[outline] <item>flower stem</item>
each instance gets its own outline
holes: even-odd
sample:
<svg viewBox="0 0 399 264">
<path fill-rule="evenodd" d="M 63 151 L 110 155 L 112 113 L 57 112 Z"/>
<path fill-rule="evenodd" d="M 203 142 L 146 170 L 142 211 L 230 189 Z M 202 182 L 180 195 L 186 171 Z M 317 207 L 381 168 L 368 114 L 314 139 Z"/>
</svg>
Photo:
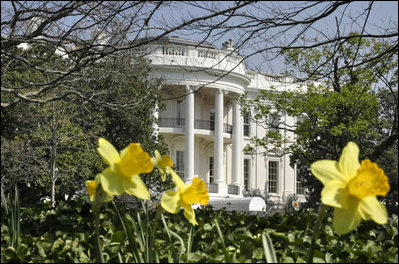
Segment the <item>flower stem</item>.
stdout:
<svg viewBox="0 0 399 264">
<path fill-rule="evenodd" d="M 96 238 L 96 254 L 97 252 L 96 261 L 98 263 L 105 263 L 102 252 L 102 249 L 100 240 L 99 236 L 100 222 L 100 210 L 104 202 L 106 197 L 106 193 L 102 189 L 101 185 L 99 185 L 96 190 L 96 194 L 92 209 L 95 217 L 94 222 L 94 230 Z"/>
<path fill-rule="evenodd" d="M 97 213 L 95 217 L 95 228 L 96 244 L 97 254 L 96 258 L 97 258 L 96 262 L 99 263 L 105 263 L 102 252 L 101 241 L 100 243 L 99 232 L 99 225 L 100 227 L 99 218 L 99 213 Z"/>
<path fill-rule="evenodd" d="M 318 211 L 318 217 L 316 221 L 315 227 L 314 229 L 310 247 L 309 250 L 308 256 L 307 263 L 313 263 L 313 258 L 315 247 L 315 243 L 320 231 L 322 222 L 323 222 L 325 212 L 327 208 L 327 206 L 323 204 L 321 204 Z"/>
</svg>

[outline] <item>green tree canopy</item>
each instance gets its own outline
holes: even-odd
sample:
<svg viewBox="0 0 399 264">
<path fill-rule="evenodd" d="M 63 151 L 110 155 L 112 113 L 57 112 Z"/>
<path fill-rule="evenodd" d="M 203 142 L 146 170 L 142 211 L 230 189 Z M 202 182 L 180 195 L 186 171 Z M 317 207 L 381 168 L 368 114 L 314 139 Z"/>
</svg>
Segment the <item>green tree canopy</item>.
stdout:
<svg viewBox="0 0 399 264">
<path fill-rule="evenodd" d="M 301 91 L 287 91 L 277 92 L 274 88 L 264 91 L 257 97 L 244 102 L 244 110 L 251 105 L 255 111 L 254 120 L 269 127 L 265 136 L 252 139 L 253 145 L 247 147 L 247 151 L 254 150 L 253 146 L 261 146 L 267 152 L 271 152 L 276 148 L 291 154 L 291 164 L 297 163 L 298 176 L 305 184 L 309 192 L 309 201 L 313 204 L 320 202 L 320 193 L 322 185 L 310 172 L 310 164 L 316 160 L 325 159 L 331 159 L 338 160 L 342 149 L 348 141 L 354 141 L 359 145 L 361 152 L 361 159 L 367 158 L 379 163 L 389 177 L 391 185 L 391 194 L 397 194 L 397 155 L 392 156 L 397 150 L 398 133 L 397 128 L 397 111 L 398 107 L 397 86 L 397 55 L 381 56 L 378 60 L 365 64 L 358 64 L 357 61 L 364 61 L 366 57 L 379 53 L 383 54 L 385 49 L 391 48 L 383 42 L 375 40 L 369 41 L 360 38 L 350 40 L 340 43 L 341 47 L 337 52 L 327 46 L 321 48 L 290 50 L 286 52 L 286 61 L 301 72 L 308 79 L 318 80 Z M 291 127 L 283 122 L 275 123 L 270 117 L 279 113 L 285 113 L 296 118 L 297 122 L 295 126 Z M 295 138 L 288 138 L 283 130 L 295 132 Z M 322 64 L 326 57 L 331 57 L 330 63 Z M 392 162 L 386 163 L 387 157 Z"/>
<path fill-rule="evenodd" d="M 103 60 L 87 68 L 83 78 L 70 78 L 69 85 L 86 94 L 96 94 L 97 100 L 86 101 L 83 97 L 70 96 L 43 104 L 23 102 L 2 109 L 2 184 L 9 188 L 16 183 L 24 192 L 23 202 L 38 202 L 40 197 L 49 196 L 59 199 L 63 198 L 65 194 L 72 195 L 84 188 L 85 180 L 94 178 L 95 174 L 101 171 L 104 165 L 101 158 L 96 151 L 99 137 L 105 137 L 120 150 L 131 142 L 140 142 L 145 150 L 152 154 L 155 148 L 165 153 L 166 148 L 153 135 L 154 111 L 156 107 L 161 107 L 158 97 L 160 82 L 150 79 L 148 75 L 150 69 L 145 61 L 131 56 L 126 52 Z M 47 79 L 50 71 L 42 72 L 34 68 L 30 69 L 15 66 L 13 71 L 2 76 L 2 84 L 8 85 L 27 80 L 40 86 L 41 80 Z M 49 56 L 51 48 L 46 45 L 37 45 L 25 50 L 16 49 L 15 54 L 43 61 L 43 57 Z M 62 70 L 63 65 L 68 64 L 68 60 L 59 56 L 40 67 Z M 168 188 L 160 186 L 156 176 L 143 179 L 157 188 Z M 54 97 L 59 92 L 63 94 L 66 88 L 61 85 L 52 90 L 48 97 Z M 103 105 L 104 100 L 109 104 Z M 129 107 L 124 106 L 128 101 Z"/>
</svg>

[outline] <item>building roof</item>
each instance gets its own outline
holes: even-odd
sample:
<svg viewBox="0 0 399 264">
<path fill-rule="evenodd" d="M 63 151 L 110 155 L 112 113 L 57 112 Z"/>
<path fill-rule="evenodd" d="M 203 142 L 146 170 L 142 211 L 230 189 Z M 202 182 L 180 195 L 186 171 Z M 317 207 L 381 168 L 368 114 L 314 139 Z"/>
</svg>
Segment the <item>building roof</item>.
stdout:
<svg viewBox="0 0 399 264">
<path fill-rule="evenodd" d="M 188 46 L 193 46 L 206 48 L 211 49 L 217 49 L 214 45 L 209 42 L 205 41 L 199 41 L 195 40 L 185 39 L 175 36 L 166 36 L 161 38 L 154 41 L 154 43 L 172 44 L 176 44 Z M 146 37 L 148 38 L 143 38 L 137 41 L 142 42 L 150 42 L 152 38 L 150 37 Z"/>
</svg>

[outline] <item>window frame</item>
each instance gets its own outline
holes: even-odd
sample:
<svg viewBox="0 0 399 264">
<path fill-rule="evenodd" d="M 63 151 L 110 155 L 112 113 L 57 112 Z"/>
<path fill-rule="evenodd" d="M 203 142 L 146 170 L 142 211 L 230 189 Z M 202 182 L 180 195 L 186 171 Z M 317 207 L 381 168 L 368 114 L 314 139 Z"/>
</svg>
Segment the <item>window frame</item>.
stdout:
<svg viewBox="0 0 399 264">
<path fill-rule="evenodd" d="M 176 123 L 178 126 L 183 125 L 184 125 L 184 121 L 182 121 L 186 118 L 183 116 L 182 117 L 183 112 L 184 102 L 183 100 L 177 100 L 176 103 L 176 117 L 177 121 Z"/>
<path fill-rule="evenodd" d="M 175 171 L 183 180 L 184 178 L 184 151 L 180 150 L 176 150 L 176 166 Z M 183 168 L 180 168 L 181 167 Z"/>
<path fill-rule="evenodd" d="M 214 157 L 212 156 L 210 156 L 208 160 L 208 163 L 209 167 L 208 165 L 209 174 L 208 179 L 208 183 L 211 184 L 214 182 Z"/>
<path fill-rule="evenodd" d="M 243 135 L 247 137 L 250 137 L 251 131 L 251 115 L 250 111 L 246 111 L 243 116 Z"/>
<path fill-rule="evenodd" d="M 279 178 L 280 171 L 279 167 L 280 165 L 280 161 L 276 160 L 269 160 L 268 163 L 268 168 L 267 172 L 268 174 L 267 179 L 268 185 L 267 183 L 268 193 L 270 193 L 277 194 L 279 191 L 279 185 L 278 187 L 279 181 L 280 176 Z M 271 164 L 276 164 L 275 168 L 276 170 L 274 175 L 274 179 L 271 179 L 272 173 L 271 168 L 272 168 Z M 273 186 L 272 184 L 273 182 Z"/>
<path fill-rule="evenodd" d="M 302 195 L 306 195 L 305 194 L 306 189 L 302 180 L 301 181 L 301 177 L 300 176 L 299 178 L 297 174 L 296 181 L 296 194 Z"/>
<path fill-rule="evenodd" d="M 215 129 L 215 109 L 211 109 L 209 112 L 209 122 L 210 130 L 214 131 Z"/>
<path fill-rule="evenodd" d="M 244 158 L 243 165 L 243 182 L 245 190 L 247 191 L 249 190 L 250 178 L 250 174 L 251 168 L 250 170 L 251 159 L 247 158 Z"/>
</svg>

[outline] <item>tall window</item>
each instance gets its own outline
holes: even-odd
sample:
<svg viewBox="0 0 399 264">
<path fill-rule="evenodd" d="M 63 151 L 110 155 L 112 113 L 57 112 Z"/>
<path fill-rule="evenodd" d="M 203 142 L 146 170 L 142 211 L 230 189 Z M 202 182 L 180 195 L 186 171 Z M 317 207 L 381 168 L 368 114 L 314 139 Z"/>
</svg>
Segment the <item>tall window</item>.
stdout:
<svg viewBox="0 0 399 264">
<path fill-rule="evenodd" d="M 210 112 L 209 118 L 210 122 L 210 130 L 215 130 L 215 111 L 213 108 Z"/>
<path fill-rule="evenodd" d="M 268 165 L 268 192 L 271 193 L 277 193 L 278 189 L 277 187 L 278 185 L 279 164 L 279 162 L 277 161 L 269 161 Z"/>
<path fill-rule="evenodd" d="M 183 100 L 177 100 L 176 111 L 177 125 L 184 125 L 184 120 L 185 116 L 184 118 L 183 104 Z"/>
<path fill-rule="evenodd" d="M 245 190 L 249 191 L 249 182 L 250 166 L 250 159 L 244 159 L 244 184 Z"/>
<path fill-rule="evenodd" d="M 214 179 L 214 157 L 209 157 L 209 183 L 213 183 Z"/>
<path fill-rule="evenodd" d="M 305 189 L 304 184 L 302 180 L 302 177 L 297 175 L 296 186 L 296 193 L 299 194 L 305 194 Z"/>
<path fill-rule="evenodd" d="M 244 136 L 250 136 L 250 112 L 248 111 L 244 113 L 243 120 Z"/>
<path fill-rule="evenodd" d="M 184 178 L 184 152 L 182 151 L 176 151 L 176 173 L 182 178 Z"/>
</svg>

